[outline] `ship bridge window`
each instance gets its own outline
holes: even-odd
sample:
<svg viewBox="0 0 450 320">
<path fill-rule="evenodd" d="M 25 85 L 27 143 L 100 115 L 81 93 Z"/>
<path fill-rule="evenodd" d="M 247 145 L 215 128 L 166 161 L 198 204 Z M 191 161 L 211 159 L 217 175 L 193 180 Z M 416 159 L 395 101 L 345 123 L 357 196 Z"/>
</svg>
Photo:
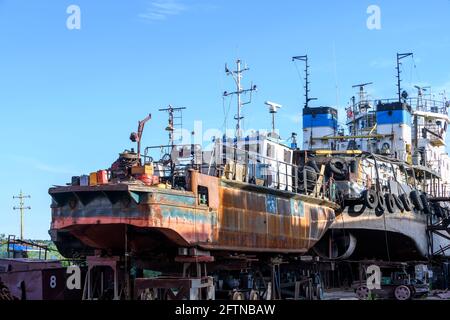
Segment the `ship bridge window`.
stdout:
<svg viewBox="0 0 450 320">
<path fill-rule="evenodd" d="M 285 150 L 284 153 L 284 162 L 287 163 L 291 163 L 291 152 L 287 150 Z"/>
<path fill-rule="evenodd" d="M 201 205 L 209 206 L 209 192 L 207 187 L 202 186 L 198 186 L 198 203 Z"/>
<path fill-rule="evenodd" d="M 275 149 L 273 145 L 269 144 L 267 144 L 267 157 L 274 158 L 275 156 Z"/>
</svg>

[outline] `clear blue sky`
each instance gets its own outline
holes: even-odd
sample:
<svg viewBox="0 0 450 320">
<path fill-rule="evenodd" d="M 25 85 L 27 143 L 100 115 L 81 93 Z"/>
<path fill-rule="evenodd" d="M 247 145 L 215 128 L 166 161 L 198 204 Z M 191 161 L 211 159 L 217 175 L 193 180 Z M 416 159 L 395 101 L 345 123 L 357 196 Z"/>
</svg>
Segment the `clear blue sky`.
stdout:
<svg viewBox="0 0 450 320">
<path fill-rule="evenodd" d="M 185 127 L 192 128 L 194 120 L 203 120 L 205 128 L 223 128 L 224 113 L 221 93 L 233 89 L 232 80 L 224 75 L 224 62 L 232 63 L 239 56 L 252 68 L 246 75 L 245 84 L 252 81 L 260 87 L 251 105 L 245 106 L 245 126 L 258 129 L 268 127 L 270 123 L 264 104 L 265 99 L 283 104 L 278 120 L 283 137 L 300 129 L 298 118 L 303 101 L 299 77 L 290 57 L 307 53 L 310 57 L 311 71 L 311 95 L 320 98 L 317 104 L 344 107 L 354 93 L 350 86 L 362 82 L 375 82 L 370 91 L 374 97 L 395 97 L 395 53 L 414 51 L 417 69 L 410 60 L 404 62 L 405 89 L 416 83 L 432 85 L 436 91 L 450 88 L 450 61 L 448 57 L 450 46 L 450 0 L 421 1 L 354 1 L 184 0 L 115 1 L 107 0 L 37 0 L 0 0 L 0 233 L 19 234 L 19 215 L 11 209 L 16 203 L 11 197 L 22 189 L 33 196 L 28 202 L 33 208 L 26 215 L 25 232 L 26 238 L 47 238 L 50 221 L 50 198 L 47 193 L 49 186 L 68 182 L 71 176 L 109 167 L 120 151 L 133 146 L 128 139 L 130 131 L 136 130 L 137 121 L 150 112 L 154 117 L 145 131 L 144 145 L 165 143 L 166 116 L 157 112 L 157 108 L 172 105 L 189 107 L 184 119 Z M 81 30 L 66 29 L 67 7 L 76 3 L 81 9 Z M 381 9 L 381 30 L 367 30 L 367 6 L 377 4 Z M 235 110 L 231 109 L 228 121 L 230 128 Z"/>
</svg>

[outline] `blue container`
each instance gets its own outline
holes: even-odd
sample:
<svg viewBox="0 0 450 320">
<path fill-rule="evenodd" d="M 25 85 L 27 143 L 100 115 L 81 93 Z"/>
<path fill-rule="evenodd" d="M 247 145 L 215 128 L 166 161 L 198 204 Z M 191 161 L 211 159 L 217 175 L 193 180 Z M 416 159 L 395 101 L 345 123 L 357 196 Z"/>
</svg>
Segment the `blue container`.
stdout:
<svg viewBox="0 0 450 320">
<path fill-rule="evenodd" d="M 80 186 L 89 186 L 89 176 L 85 175 L 81 175 L 83 176 L 80 176 Z"/>
</svg>

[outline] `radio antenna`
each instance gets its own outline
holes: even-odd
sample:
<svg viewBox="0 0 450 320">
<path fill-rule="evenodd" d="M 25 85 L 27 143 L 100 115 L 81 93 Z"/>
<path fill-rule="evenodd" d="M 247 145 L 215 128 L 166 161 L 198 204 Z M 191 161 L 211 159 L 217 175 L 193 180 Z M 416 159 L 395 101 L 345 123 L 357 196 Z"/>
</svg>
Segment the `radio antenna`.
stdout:
<svg viewBox="0 0 450 320">
<path fill-rule="evenodd" d="M 229 70 L 228 66 L 225 64 L 225 72 L 227 76 L 232 76 L 236 84 L 236 92 L 229 92 L 225 91 L 223 94 L 224 97 L 227 97 L 231 95 L 237 95 L 237 113 L 235 117 L 236 123 L 237 121 L 236 128 L 236 138 L 238 139 L 242 136 L 241 129 L 241 122 L 244 118 L 241 113 L 241 108 L 242 110 L 243 105 L 250 104 L 252 97 L 252 93 L 257 90 L 257 86 L 252 84 L 250 89 L 243 89 L 241 84 L 243 72 L 250 70 L 246 67 L 242 68 L 240 58 L 236 62 L 236 70 L 234 71 Z M 250 93 L 250 100 L 247 102 L 242 102 L 242 94 L 247 94 L 245 93 Z"/>
</svg>

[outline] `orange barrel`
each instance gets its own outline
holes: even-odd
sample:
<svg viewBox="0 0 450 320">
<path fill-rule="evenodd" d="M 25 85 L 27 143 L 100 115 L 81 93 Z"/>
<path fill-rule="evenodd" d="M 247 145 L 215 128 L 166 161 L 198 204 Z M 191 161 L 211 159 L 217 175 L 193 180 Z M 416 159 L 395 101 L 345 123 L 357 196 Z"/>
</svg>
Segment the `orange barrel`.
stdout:
<svg viewBox="0 0 450 320">
<path fill-rule="evenodd" d="M 92 186 L 96 186 L 98 184 L 97 181 L 97 172 L 94 172 L 90 174 L 89 179 L 89 185 Z"/>
<path fill-rule="evenodd" d="M 108 174 L 106 170 L 99 170 L 97 173 L 97 184 L 102 185 L 104 184 L 108 184 Z"/>
</svg>

